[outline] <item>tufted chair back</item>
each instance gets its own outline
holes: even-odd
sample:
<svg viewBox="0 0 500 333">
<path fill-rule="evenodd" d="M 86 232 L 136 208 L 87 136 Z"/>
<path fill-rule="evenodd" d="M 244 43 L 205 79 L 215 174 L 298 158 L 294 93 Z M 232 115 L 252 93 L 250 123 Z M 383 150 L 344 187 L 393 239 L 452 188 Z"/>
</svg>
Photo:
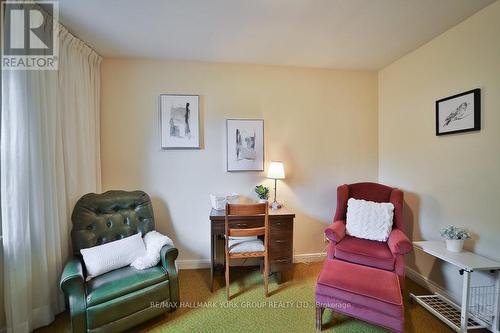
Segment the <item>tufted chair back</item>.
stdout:
<svg viewBox="0 0 500 333">
<path fill-rule="evenodd" d="M 141 232 L 143 235 L 150 231 L 155 229 L 153 211 L 151 201 L 148 195 L 142 191 L 125 191 L 113 190 L 101 194 L 91 193 L 85 195 L 79 199 L 75 205 L 71 218 L 73 225 L 71 235 L 74 255 L 80 255 L 80 249 L 87 248 L 113 241 Z"/>
</svg>

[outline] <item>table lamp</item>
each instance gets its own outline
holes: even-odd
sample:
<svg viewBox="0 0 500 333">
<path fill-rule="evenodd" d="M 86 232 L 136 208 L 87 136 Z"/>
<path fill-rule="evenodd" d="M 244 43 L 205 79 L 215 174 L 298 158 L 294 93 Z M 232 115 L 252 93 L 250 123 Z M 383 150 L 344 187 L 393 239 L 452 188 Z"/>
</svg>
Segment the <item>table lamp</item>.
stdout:
<svg viewBox="0 0 500 333">
<path fill-rule="evenodd" d="M 273 209 L 278 209 L 282 207 L 282 205 L 278 203 L 276 199 L 277 187 L 277 180 L 280 179 L 284 179 L 285 177 L 284 167 L 283 162 L 279 161 L 271 161 L 268 171 L 267 178 L 272 179 L 274 179 L 274 200 L 271 205 L 272 210 Z"/>
</svg>

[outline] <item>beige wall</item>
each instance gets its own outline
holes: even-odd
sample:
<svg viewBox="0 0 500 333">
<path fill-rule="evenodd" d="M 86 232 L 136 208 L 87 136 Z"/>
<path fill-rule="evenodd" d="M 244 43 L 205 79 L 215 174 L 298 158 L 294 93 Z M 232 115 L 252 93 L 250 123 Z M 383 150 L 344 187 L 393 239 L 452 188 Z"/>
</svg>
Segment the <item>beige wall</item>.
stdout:
<svg viewBox="0 0 500 333">
<path fill-rule="evenodd" d="M 474 233 L 474 240 L 466 242 L 468 249 L 500 261 L 500 207 L 499 203 L 500 193 L 500 2 L 496 2 L 440 36 L 379 72 L 379 178 L 381 182 L 402 187 L 405 191 L 408 208 L 407 217 L 414 240 L 427 239 L 439 239 L 438 230 L 446 224 L 454 224 L 466 227 Z M 435 100 L 475 88 L 481 88 L 482 118 L 481 131 L 439 137 L 435 136 Z M 411 267 L 449 290 L 455 298 L 460 295 L 460 279 L 457 270 L 415 251 L 407 261 Z"/>
<path fill-rule="evenodd" d="M 270 185 L 263 172 L 229 173 L 225 171 L 225 119 L 230 118 L 263 118 L 265 122 L 265 145 L 266 169 L 270 160 L 284 160 L 287 178 L 278 184 L 278 197 L 297 214 L 295 228 L 294 248 L 297 254 L 317 253 L 324 251 L 323 230 L 333 217 L 336 197 L 336 187 L 339 183 L 365 180 L 376 181 L 378 164 L 377 149 L 377 76 L 375 72 L 359 71 L 344 71 L 271 66 L 121 59 L 105 58 L 102 65 L 101 139 L 103 189 L 142 189 L 152 196 L 157 224 L 160 230 L 173 238 L 180 251 L 180 260 L 209 259 L 209 194 L 234 191 L 245 196 L 253 196 L 253 187 L 264 181 Z M 160 151 L 158 97 L 160 93 L 174 93 L 197 94 L 201 96 L 201 117 L 204 148 L 200 150 Z"/>
</svg>

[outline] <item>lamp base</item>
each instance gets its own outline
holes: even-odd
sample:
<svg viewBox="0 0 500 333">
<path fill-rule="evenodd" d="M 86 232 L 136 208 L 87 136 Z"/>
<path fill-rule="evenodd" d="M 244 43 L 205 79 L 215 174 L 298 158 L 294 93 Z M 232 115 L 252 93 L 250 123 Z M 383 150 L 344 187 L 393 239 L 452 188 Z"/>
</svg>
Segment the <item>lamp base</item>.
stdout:
<svg viewBox="0 0 500 333">
<path fill-rule="evenodd" d="M 272 202 L 270 206 L 272 210 L 276 210 L 282 208 L 282 204 L 281 204 L 276 201 L 275 201 L 273 202 Z"/>
</svg>

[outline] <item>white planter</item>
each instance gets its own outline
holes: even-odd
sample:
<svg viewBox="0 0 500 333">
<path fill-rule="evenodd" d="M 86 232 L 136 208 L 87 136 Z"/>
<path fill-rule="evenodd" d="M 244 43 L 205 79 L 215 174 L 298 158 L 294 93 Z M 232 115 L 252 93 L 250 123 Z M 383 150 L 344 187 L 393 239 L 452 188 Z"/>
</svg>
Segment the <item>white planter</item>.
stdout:
<svg viewBox="0 0 500 333">
<path fill-rule="evenodd" d="M 267 201 L 267 199 L 258 199 L 258 203 L 266 203 Z"/>
<path fill-rule="evenodd" d="M 461 252 L 463 248 L 464 242 L 464 240 L 446 240 L 446 247 L 448 251 L 453 252 Z"/>
</svg>

